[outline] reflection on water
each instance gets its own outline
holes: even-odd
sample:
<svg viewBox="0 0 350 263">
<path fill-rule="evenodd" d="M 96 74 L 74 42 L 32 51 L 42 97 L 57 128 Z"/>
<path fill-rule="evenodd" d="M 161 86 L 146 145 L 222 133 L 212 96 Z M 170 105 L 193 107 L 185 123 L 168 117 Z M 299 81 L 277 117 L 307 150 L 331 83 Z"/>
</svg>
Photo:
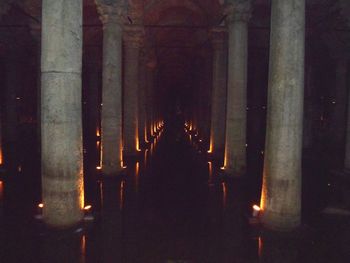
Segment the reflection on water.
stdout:
<svg viewBox="0 0 350 263">
<path fill-rule="evenodd" d="M 32 219 L 40 199 L 40 174 L 37 167 L 30 166 L 31 160 L 23 163 L 22 174 L 8 174 L 0 183 L 0 262 L 82 262 L 127 262 L 204 262 L 277 262 L 349 262 L 350 256 L 348 251 L 349 237 L 349 223 L 339 222 L 331 228 L 322 226 L 315 236 L 304 238 L 287 237 L 263 234 L 248 223 L 251 215 L 251 206 L 246 197 L 247 188 L 242 180 L 223 178 L 218 175 L 219 164 L 195 153 L 189 141 L 189 136 L 183 133 L 174 137 L 160 130 L 158 136 L 144 153 L 144 158 L 127 164 L 126 172 L 121 177 L 103 178 L 96 170 L 96 151 L 94 155 L 93 168 L 85 174 L 87 185 L 86 189 L 87 199 L 92 206 L 91 210 L 95 217 L 95 223 L 82 229 L 75 229 L 67 231 L 48 231 Z M 92 147 L 99 152 L 98 142 L 94 139 Z"/>
</svg>

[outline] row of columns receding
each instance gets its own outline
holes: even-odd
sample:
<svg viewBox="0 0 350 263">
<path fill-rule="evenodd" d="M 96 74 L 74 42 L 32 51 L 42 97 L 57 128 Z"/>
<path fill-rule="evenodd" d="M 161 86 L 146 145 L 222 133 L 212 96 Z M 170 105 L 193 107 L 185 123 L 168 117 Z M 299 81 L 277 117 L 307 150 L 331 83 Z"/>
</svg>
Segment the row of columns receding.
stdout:
<svg viewBox="0 0 350 263">
<path fill-rule="evenodd" d="M 44 203 L 43 216 L 46 223 L 51 226 L 64 227 L 76 224 L 82 220 L 84 203 L 82 149 L 81 98 L 82 36 L 82 1 L 44 0 L 42 16 L 41 79 L 42 194 Z M 264 225 L 276 229 L 293 229 L 301 224 L 301 160 L 302 138 L 304 69 L 305 15 L 305 0 L 272 0 L 267 125 L 265 155 L 261 204 L 262 213 L 261 220 Z M 151 134 L 158 120 L 148 103 L 138 103 L 138 77 L 140 73 L 139 58 L 143 35 L 143 27 L 136 25 L 123 26 L 121 6 L 99 4 L 99 9 L 104 26 L 103 45 L 103 75 L 101 124 L 102 140 L 102 172 L 108 175 L 118 174 L 122 168 L 122 155 L 137 155 L 140 134 Z M 225 42 L 222 37 L 213 37 L 213 82 L 210 136 L 210 151 L 214 153 L 224 151 L 224 168 L 229 174 L 240 175 L 245 174 L 246 158 L 247 57 L 248 22 L 250 15 L 250 1 L 237 5 L 227 5 L 228 57 L 225 56 Z M 123 34 L 125 43 L 124 86 L 124 94 L 122 98 L 122 43 Z M 212 34 L 223 36 L 223 27 L 213 29 Z M 143 127 L 139 127 L 140 112 L 145 112 Z M 124 102 L 124 118 L 129 120 L 122 124 L 122 106 Z M 146 109 L 138 109 L 143 105 L 147 105 Z M 225 110 L 221 105 L 227 105 Z"/>
</svg>

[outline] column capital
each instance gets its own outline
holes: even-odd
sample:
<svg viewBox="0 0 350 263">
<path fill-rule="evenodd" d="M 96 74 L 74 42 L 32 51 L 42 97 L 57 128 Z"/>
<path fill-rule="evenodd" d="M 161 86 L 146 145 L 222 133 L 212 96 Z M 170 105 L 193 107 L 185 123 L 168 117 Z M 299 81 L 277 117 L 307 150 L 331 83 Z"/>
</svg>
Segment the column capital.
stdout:
<svg viewBox="0 0 350 263">
<path fill-rule="evenodd" d="M 144 42 L 144 35 L 145 37 L 144 27 L 139 25 L 125 25 L 124 28 L 123 35 L 123 39 L 127 47 L 137 48 L 141 48 L 143 46 Z"/>
<path fill-rule="evenodd" d="M 113 0 L 95 0 L 95 5 L 96 3 L 98 14 L 99 12 L 101 22 L 105 25 L 106 24 L 111 23 L 124 24 L 127 19 L 127 9 L 124 0 L 119 1 Z"/>
<path fill-rule="evenodd" d="M 223 49 L 226 39 L 227 32 L 227 28 L 222 26 L 218 26 L 210 28 L 209 33 L 209 34 L 213 49 Z"/>
<path fill-rule="evenodd" d="M 231 0 L 229 1 L 224 6 L 223 13 L 226 17 L 227 15 L 226 21 L 230 24 L 234 22 L 240 21 L 243 22 L 247 22 L 250 20 L 251 16 L 251 8 L 252 10 L 251 0 Z"/>
</svg>

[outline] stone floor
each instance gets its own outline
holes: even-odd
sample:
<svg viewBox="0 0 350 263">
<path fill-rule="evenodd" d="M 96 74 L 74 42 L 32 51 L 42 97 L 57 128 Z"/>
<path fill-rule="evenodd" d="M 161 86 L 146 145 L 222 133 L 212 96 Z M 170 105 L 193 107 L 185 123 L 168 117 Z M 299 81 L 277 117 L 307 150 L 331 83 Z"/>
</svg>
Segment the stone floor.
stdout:
<svg viewBox="0 0 350 263">
<path fill-rule="evenodd" d="M 324 205 L 324 193 L 321 188 L 313 187 L 314 178 L 323 172 L 311 165 L 305 165 L 303 173 L 313 173 L 304 179 L 303 210 L 303 225 L 297 233 L 286 234 L 272 233 L 261 229 L 251 221 L 252 210 L 251 206 L 257 200 L 256 181 L 257 175 L 250 175 L 260 169 L 250 169 L 248 179 L 241 180 L 224 178 L 220 173 L 219 164 L 210 161 L 193 146 L 188 135 L 182 132 L 166 129 L 144 153 L 144 157 L 137 161 L 129 161 L 124 175 L 118 178 L 103 178 L 98 172 L 94 158 L 85 158 L 86 180 L 85 185 L 86 203 L 92 205 L 92 209 L 86 215 L 94 215 L 95 221 L 77 229 L 57 232 L 46 230 L 34 216 L 40 214 L 40 174 L 38 168 L 38 160 L 29 139 L 22 145 L 15 171 L 1 174 L 0 195 L 0 262 L 50 262 L 140 262 L 144 263 L 191 262 L 274 262 L 278 263 L 291 262 L 350 262 L 350 218 L 345 216 L 326 215 L 319 212 Z"/>
</svg>

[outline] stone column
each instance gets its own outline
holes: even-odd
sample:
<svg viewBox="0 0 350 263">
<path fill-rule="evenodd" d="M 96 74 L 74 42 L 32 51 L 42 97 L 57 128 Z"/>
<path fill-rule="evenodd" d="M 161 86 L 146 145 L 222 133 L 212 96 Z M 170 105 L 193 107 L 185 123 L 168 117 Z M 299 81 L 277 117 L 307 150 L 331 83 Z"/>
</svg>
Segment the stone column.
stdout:
<svg viewBox="0 0 350 263">
<path fill-rule="evenodd" d="M 272 0 L 271 24 L 268 99 L 267 126 L 261 204 L 262 214 L 261 221 L 265 227 L 280 230 L 290 230 L 299 226 L 301 222 L 301 174 L 303 106 L 304 82 L 304 54 L 305 32 L 305 0 Z"/>
<path fill-rule="evenodd" d="M 116 175 L 121 172 L 122 168 L 122 109 L 122 22 L 122 15 L 124 11 L 124 6 L 115 4 L 113 5 L 106 4 L 110 1 L 96 0 L 104 27 L 103 34 L 103 47 L 102 98 L 101 121 L 101 126 L 102 172 L 106 175 Z"/>
<path fill-rule="evenodd" d="M 141 55 L 140 53 L 139 78 L 138 93 L 139 97 L 138 104 L 138 126 L 139 142 L 140 146 L 145 146 L 148 141 L 147 138 L 147 134 L 146 121 L 147 115 L 146 94 L 146 90 L 147 86 L 146 79 L 146 75 L 145 50 L 142 50 Z"/>
<path fill-rule="evenodd" d="M 212 87 L 211 116 L 210 139 L 210 145 L 209 152 L 222 159 L 224 153 L 225 145 L 226 106 L 227 82 L 227 53 L 226 49 L 225 40 L 226 29 L 223 27 L 216 27 L 211 29 L 211 38 L 213 50 L 213 74 Z"/>
<path fill-rule="evenodd" d="M 42 73 L 41 82 L 42 142 L 42 179 L 43 217 L 46 224 L 55 227 L 70 227 L 80 222 L 83 217 L 84 196 L 83 175 L 82 130 L 82 113 L 81 96 L 82 92 L 81 81 L 82 53 L 82 0 L 71 1 L 61 0 L 43 0 L 42 5 L 42 50 L 41 67 Z"/>
<path fill-rule="evenodd" d="M 134 157 L 138 155 L 139 149 L 139 137 L 138 124 L 139 118 L 138 113 L 139 69 L 139 55 L 143 37 L 143 27 L 138 25 L 129 25 L 125 27 L 124 34 L 124 52 L 125 56 L 124 63 L 124 111 L 124 156 Z"/>
<path fill-rule="evenodd" d="M 156 65 L 156 63 L 154 59 L 153 59 L 147 63 L 146 69 L 146 73 L 147 101 L 147 106 L 148 104 L 147 111 L 147 123 L 148 135 L 148 139 L 151 140 L 154 135 L 154 107 L 155 109 L 154 100 L 154 84 L 155 86 L 154 79 L 154 73 Z"/>
<path fill-rule="evenodd" d="M 251 4 L 249 0 L 244 1 L 231 1 L 227 6 L 226 11 L 228 15 L 227 20 L 229 36 L 228 47 L 228 74 L 227 97 L 226 124 L 225 156 L 224 161 L 224 167 L 227 174 L 239 176 L 245 173 L 246 165 L 246 129 L 247 115 L 246 111 L 247 105 L 247 76 L 248 26 L 248 22 L 250 15 Z"/>
</svg>

